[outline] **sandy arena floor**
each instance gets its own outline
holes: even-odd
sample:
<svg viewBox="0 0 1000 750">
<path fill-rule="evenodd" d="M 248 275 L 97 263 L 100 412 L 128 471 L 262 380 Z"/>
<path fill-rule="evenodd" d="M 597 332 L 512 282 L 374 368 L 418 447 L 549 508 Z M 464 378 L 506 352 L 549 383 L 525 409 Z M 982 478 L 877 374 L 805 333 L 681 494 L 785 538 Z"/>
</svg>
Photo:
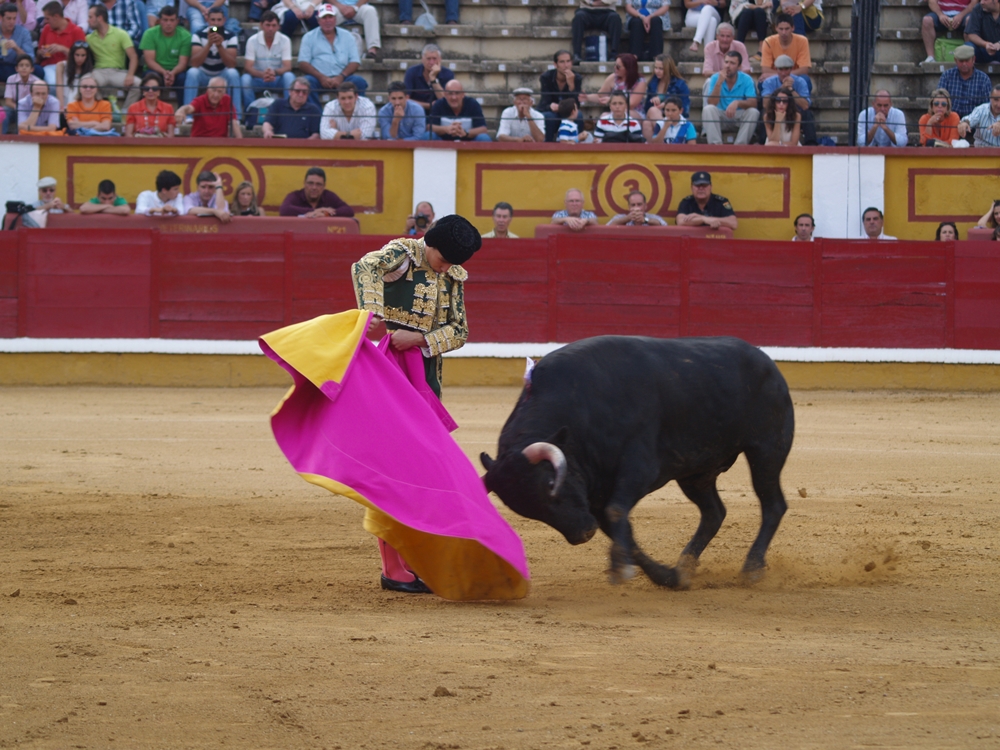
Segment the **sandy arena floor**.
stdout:
<svg viewBox="0 0 1000 750">
<path fill-rule="evenodd" d="M 721 481 L 730 513 L 688 592 L 659 590 L 642 577 L 616 588 L 605 581 L 607 545 L 603 536 L 574 549 L 550 528 L 503 511 L 525 540 L 534 578 L 530 596 L 514 604 L 459 604 L 380 591 L 376 545 L 360 526 L 363 508 L 305 483 L 294 474 L 271 439 L 267 417 L 281 389 L 0 388 L 0 748 L 342 748 L 465 749 L 578 748 L 1000 748 L 1000 394 L 795 392 L 798 430 L 783 484 L 791 508 L 772 545 L 766 578 L 752 589 L 737 586 L 738 571 L 760 519 L 742 459 Z M 634 516 L 637 539 L 654 557 L 672 563 L 696 526 L 696 510 L 673 485 L 640 503 Z M 490 450 L 517 395 L 515 389 L 451 388 L 445 401 L 462 427 L 455 435 L 471 456 Z"/>
</svg>

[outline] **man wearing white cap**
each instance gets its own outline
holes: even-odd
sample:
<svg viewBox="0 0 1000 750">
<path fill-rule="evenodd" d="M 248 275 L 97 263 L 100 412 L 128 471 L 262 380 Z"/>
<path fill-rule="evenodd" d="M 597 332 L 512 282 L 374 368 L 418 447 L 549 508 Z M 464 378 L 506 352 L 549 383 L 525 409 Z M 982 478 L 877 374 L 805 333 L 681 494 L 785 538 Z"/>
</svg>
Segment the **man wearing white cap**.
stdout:
<svg viewBox="0 0 1000 750">
<path fill-rule="evenodd" d="M 37 182 L 38 196 L 38 200 L 32 204 L 34 209 L 39 210 L 45 210 L 51 213 L 71 213 L 72 209 L 61 201 L 56 195 L 57 181 L 54 177 L 47 176 L 42 178 Z"/>
<path fill-rule="evenodd" d="M 320 107 L 320 91 L 335 92 L 341 83 L 350 80 L 357 88 L 359 96 L 364 96 L 369 84 L 362 76 L 354 75 L 360 65 L 360 58 L 353 34 L 337 27 L 337 11 L 331 4 L 319 5 L 317 12 L 319 26 L 305 34 L 302 38 L 298 55 L 298 67 L 305 75 L 311 85 L 310 101 Z"/>
<path fill-rule="evenodd" d="M 545 124 L 544 115 L 533 108 L 534 101 L 532 89 L 528 88 L 516 88 L 513 92 L 514 105 L 502 110 L 497 136 L 497 141 L 518 142 L 545 142 Z"/>
</svg>

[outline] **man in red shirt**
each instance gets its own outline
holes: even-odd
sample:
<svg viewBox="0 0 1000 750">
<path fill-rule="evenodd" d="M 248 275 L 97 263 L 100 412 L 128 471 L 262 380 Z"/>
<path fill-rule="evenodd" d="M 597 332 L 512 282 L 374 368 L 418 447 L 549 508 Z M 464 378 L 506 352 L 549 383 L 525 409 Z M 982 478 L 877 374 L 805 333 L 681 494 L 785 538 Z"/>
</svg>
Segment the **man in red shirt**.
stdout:
<svg viewBox="0 0 1000 750">
<path fill-rule="evenodd" d="M 46 82 L 51 86 L 56 85 L 56 67 L 59 62 L 65 61 L 74 42 L 85 41 L 85 34 L 81 28 L 64 17 L 64 11 L 62 3 L 58 0 L 53 0 L 42 8 L 43 13 L 46 23 L 40 34 L 38 50 L 38 58 L 44 70 Z"/>
<path fill-rule="evenodd" d="M 180 106 L 175 115 L 176 124 L 180 126 L 188 115 L 194 116 L 190 137 L 224 137 L 242 138 L 242 133 L 237 114 L 233 107 L 231 98 L 226 94 L 227 82 L 223 77 L 213 77 L 208 83 L 205 94 L 195 97 L 190 104 Z"/>
</svg>

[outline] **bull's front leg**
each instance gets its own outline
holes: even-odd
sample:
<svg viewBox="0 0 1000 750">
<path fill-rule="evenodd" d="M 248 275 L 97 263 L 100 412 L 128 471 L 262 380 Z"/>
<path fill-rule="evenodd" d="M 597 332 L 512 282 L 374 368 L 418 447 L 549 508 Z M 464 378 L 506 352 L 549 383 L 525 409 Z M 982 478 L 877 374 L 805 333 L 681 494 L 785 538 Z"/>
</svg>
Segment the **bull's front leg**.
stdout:
<svg viewBox="0 0 1000 750">
<path fill-rule="evenodd" d="M 634 544 L 631 525 L 628 517 L 631 507 L 618 503 L 608 505 L 605 509 L 603 527 L 605 532 L 611 540 L 610 559 L 610 567 L 608 571 L 609 582 L 614 585 L 618 584 L 635 577 L 634 552 Z"/>
<path fill-rule="evenodd" d="M 630 511 L 654 484 L 656 477 L 651 468 L 657 464 L 637 446 L 625 452 L 628 459 L 622 461 L 612 494 L 601 517 L 601 527 L 611 540 L 609 579 L 612 584 L 618 584 L 634 577 L 636 563 L 656 582 L 662 585 L 674 585 L 670 575 L 673 571 L 649 559 L 635 543 L 629 516 Z M 660 572 L 654 568 L 664 568 Z"/>
</svg>

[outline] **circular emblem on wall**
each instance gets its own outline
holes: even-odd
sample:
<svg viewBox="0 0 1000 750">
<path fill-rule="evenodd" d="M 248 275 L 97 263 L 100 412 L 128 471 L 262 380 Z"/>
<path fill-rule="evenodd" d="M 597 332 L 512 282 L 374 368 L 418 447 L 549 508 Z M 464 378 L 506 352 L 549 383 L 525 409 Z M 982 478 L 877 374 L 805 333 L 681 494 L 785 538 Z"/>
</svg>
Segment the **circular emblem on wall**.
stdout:
<svg viewBox="0 0 1000 750">
<path fill-rule="evenodd" d="M 598 191 L 604 204 L 605 213 L 609 216 L 628 212 L 627 196 L 630 192 L 639 191 L 646 195 L 648 211 L 655 214 L 670 203 L 671 195 L 671 187 L 662 174 L 658 174 L 642 164 L 630 163 L 622 165 L 609 172 L 603 182 L 602 190 Z"/>
</svg>

